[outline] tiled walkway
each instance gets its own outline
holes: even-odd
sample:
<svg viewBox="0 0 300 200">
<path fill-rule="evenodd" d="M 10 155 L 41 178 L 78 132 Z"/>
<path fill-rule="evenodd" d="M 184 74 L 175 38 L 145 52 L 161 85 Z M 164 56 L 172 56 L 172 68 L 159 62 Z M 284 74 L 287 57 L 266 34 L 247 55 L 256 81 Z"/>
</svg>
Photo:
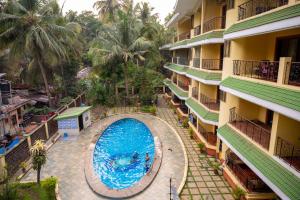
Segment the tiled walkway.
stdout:
<svg viewBox="0 0 300 200">
<path fill-rule="evenodd" d="M 160 99 L 158 109 L 158 116 L 168 122 L 172 126 L 174 127 L 181 137 L 184 143 L 186 148 L 189 161 L 189 167 L 187 180 L 184 188 L 181 194 L 181 199 L 184 200 L 190 199 L 193 200 L 224 199 L 228 200 L 233 199 L 231 192 L 231 188 L 222 176 L 216 176 L 211 168 L 208 163 L 208 159 L 212 159 L 214 158 L 209 158 L 204 155 L 200 155 L 200 151 L 195 141 L 190 139 L 189 135 L 188 130 L 180 126 L 178 122 L 177 117 L 174 113 L 165 103 L 163 99 Z"/>
</svg>

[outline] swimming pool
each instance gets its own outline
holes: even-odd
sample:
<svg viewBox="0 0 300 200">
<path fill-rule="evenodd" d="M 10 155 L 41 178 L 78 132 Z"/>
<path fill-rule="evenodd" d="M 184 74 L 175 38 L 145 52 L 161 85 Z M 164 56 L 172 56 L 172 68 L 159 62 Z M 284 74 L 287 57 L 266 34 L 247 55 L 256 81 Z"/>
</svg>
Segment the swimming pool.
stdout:
<svg viewBox="0 0 300 200">
<path fill-rule="evenodd" d="M 149 165 L 152 166 L 155 154 L 155 146 L 154 139 L 151 132 L 145 124 L 138 120 L 130 118 L 126 118 L 115 122 L 108 127 L 102 134 L 95 146 L 93 156 L 93 168 L 97 175 L 108 188 L 121 190 L 132 186 L 144 177 L 146 173 L 145 166 L 145 156 L 147 152 L 150 158 Z M 135 159 L 133 156 L 136 152 L 138 156 Z"/>
</svg>

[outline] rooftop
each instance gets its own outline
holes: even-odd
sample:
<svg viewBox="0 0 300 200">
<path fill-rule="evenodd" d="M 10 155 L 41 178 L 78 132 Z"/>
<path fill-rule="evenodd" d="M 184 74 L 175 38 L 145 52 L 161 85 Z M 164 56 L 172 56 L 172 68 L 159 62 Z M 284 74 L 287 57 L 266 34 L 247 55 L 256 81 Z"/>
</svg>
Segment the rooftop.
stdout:
<svg viewBox="0 0 300 200">
<path fill-rule="evenodd" d="M 86 106 L 84 107 L 75 107 L 69 108 L 60 114 L 54 119 L 57 120 L 58 120 L 70 118 L 77 117 L 84 113 L 85 112 L 91 109 L 91 106 Z"/>
<path fill-rule="evenodd" d="M 165 79 L 164 82 L 164 84 L 170 88 L 170 89 L 179 99 L 184 100 L 188 98 L 188 92 L 183 90 L 176 85 L 170 80 L 169 79 Z"/>
</svg>

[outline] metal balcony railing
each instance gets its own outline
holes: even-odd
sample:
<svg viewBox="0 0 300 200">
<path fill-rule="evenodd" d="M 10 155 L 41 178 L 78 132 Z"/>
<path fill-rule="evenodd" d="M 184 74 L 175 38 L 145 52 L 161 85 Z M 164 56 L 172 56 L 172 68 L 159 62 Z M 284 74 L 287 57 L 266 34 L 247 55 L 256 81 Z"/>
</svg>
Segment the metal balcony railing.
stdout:
<svg viewBox="0 0 300 200">
<path fill-rule="evenodd" d="M 194 36 L 200 35 L 201 33 L 201 25 L 199 25 L 195 27 L 194 30 Z"/>
<path fill-rule="evenodd" d="M 280 137 L 277 138 L 276 148 L 275 155 L 282 159 L 290 165 L 294 167 L 296 170 L 300 172 L 300 147 L 298 147 L 295 145 L 285 140 Z"/>
<path fill-rule="evenodd" d="M 180 104 L 179 108 L 184 114 L 188 114 L 188 107 L 183 103 L 181 104 Z"/>
<path fill-rule="evenodd" d="M 288 4 L 288 0 L 250 0 L 238 6 L 238 20 L 242 20 L 268 11 L 284 5 Z"/>
<path fill-rule="evenodd" d="M 202 69 L 213 70 L 222 70 L 223 66 L 223 60 L 219 59 L 202 59 Z"/>
<path fill-rule="evenodd" d="M 193 67 L 196 68 L 200 68 L 200 58 L 193 58 Z"/>
<path fill-rule="evenodd" d="M 220 101 L 215 99 L 210 98 L 203 94 L 200 94 L 200 102 L 205 105 L 205 106 L 211 110 L 219 111 L 220 107 Z"/>
<path fill-rule="evenodd" d="M 190 84 L 186 83 L 185 83 L 181 81 L 178 81 L 178 86 L 182 89 L 186 91 L 188 91 L 189 87 L 188 85 Z"/>
<path fill-rule="evenodd" d="M 184 65 L 188 66 L 189 64 L 189 62 L 187 58 L 183 57 L 179 57 L 178 59 L 178 63 L 176 64 Z"/>
<path fill-rule="evenodd" d="M 208 143 L 212 145 L 216 145 L 217 141 L 217 135 L 212 132 L 208 132 L 206 129 L 199 124 L 198 125 L 198 132 L 204 137 L 207 142 Z"/>
<path fill-rule="evenodd" d="M 238 60 L 234 60 L 233 63 L 233 74 L 235 75 L 247 77 L 264 80 L 268 81 L 275 82 L 277 81 L 279 66 L 279 62 L 277 61 L 270 61 L 266 60 L 262 61 L 254 61 Z"/>
<path fill-rule="evenodd" d="M 203 31 L 204 33 L 207 32 L 214 30 L 220 29 L 224 29 L 225 27 L 225 23 L 226 17 L 224 16 L 220 17 L 215 17 L 205 22 L 203 27 Z"/>
<path fill-rule="evenodd" d="M 270 141 L 271 131 L 265 128 L 266 126 L 265 124 L 257 120 L 249 120 L 244 117 L 240 115 L 236 112 L 236 108 L 232 108 L 230 111 L 230 119 L 229 121 L 231 125 L 238 129 L 252 140 L 259 144 L 264 148 L 268 150 L 269 150 L 269 145 Z"/>
<path fill-rule="evenodd" d="M 178 36 L 178 40 L 181 41 L 186 39 L 190 39 L 190 31 L 183 33 Z"/>
<path fill-rule="evenodd" d="M 263 193 L 267 192 L 271 192 L 271 190 L 256 174 L 233 153 L 231 153 L 226 156 L 226 164 L 230 170 L 245 188 L 250 192 L 263 192 Z"/>
<path fill-rule="evenodd" d="M 193 97 L 198 100 L 199 94 L 198 88 L 194 87 L 193 89 L 192 87 L 192 97 Z"/>
<path fill-rule="evenodd" d="M 300 86 L 300 62 L 293 62 L 292 61 L 291 66 L 289 73 L 289 77 L 288 82 L 289 85 Z"/>
<path fill-rule="evenodd" d="M 172 63 L 177 64 L 178 64 L 178 57 L 172 57 Z"/>
</svg>

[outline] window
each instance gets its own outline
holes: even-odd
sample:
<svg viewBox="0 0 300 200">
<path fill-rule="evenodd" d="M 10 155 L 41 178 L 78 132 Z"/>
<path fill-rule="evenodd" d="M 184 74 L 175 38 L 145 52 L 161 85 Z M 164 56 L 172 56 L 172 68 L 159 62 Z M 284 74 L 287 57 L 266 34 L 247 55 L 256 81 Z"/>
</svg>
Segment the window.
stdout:
<svg viewBox="0 0 300 200">
<path fill-rule="evenodd" d="M 227 0 L 226 3 L 227 6 L 227 10 L 233 9 L 234 7 L 234 0 Z"/>
<path fill-rule="evenodd" d="M 225 92 L 221 90 L 220 91 L 220 100 L 224 102 L 226 102 L 226 92 Z"/>
<path fill-rule="evenodd" d="M 231 45 L 231 41 L 227 40 L 225 40 L 224 45 L 224 57 L 230 57 L 230 51 Z"/>
</svg>

